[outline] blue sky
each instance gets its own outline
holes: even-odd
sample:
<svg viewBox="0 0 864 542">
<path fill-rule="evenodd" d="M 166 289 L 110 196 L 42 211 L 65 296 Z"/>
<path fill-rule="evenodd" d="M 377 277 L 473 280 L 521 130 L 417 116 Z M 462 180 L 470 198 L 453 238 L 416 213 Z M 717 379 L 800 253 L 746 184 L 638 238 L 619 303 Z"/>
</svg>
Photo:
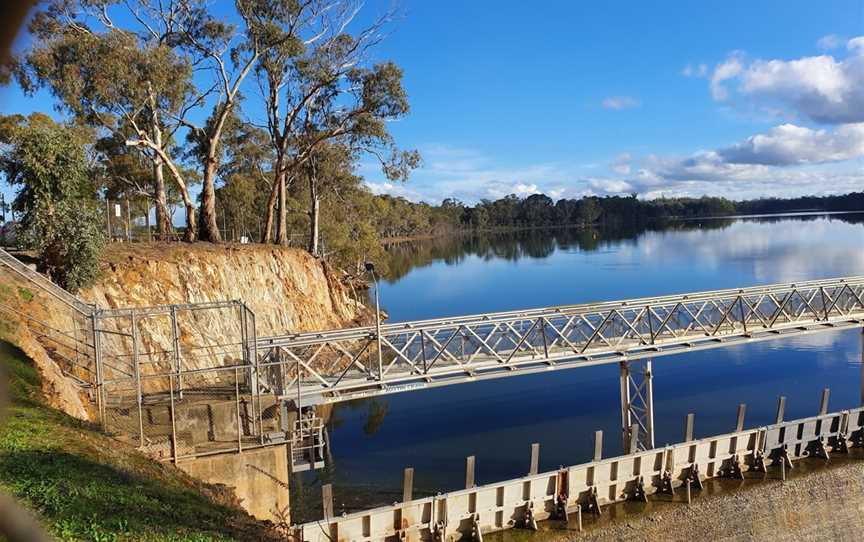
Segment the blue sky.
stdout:
<svg viewBox="0 0 864 542">
<path fill-rule="evenodd" d="M 402 1 L 401 16 L 374 54 L 377 60 L 392 59 L 403 67 L 412 109 L 410 116 L 390 125 L 400 146 L 420 149 L 425 165 L 404 185 L 389 184 L 371 162 L 359 166 L 371 189 L 434 202 L 450 196 L 468 201 L 541 191 L 559 197 L 637 192 L 642 197 L 713 194 L 737 198 L 845 192 L 864 189 L 864 38 L 864 1 L 817 1 L 543 2 L 541 8 L 516 1 Z M 13 87 L 0 90 L 4 113 L 46 109 L 51 97 L 25 98 Z M 357 25 L 388 8 L 390 1 L 368 1 Z M 251 103 L 247 115 L 259 120 L 261 110 Z"/>
</svg>

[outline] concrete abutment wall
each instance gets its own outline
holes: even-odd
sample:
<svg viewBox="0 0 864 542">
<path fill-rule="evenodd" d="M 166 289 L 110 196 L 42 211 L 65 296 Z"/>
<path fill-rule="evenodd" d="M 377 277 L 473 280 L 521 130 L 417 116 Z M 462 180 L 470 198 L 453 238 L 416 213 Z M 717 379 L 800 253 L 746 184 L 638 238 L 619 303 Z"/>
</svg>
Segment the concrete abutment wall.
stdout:
<svg viewBox="0 0 864 542">
<path fill-rule="evenodd" d="M 277 522 L 290 520 L 288 445 L 276 445 L 240 452 L 220 454 L 179 461 L 176 466 L 187 473 L 208 483 L 225 485 L 233 489 L 243 508 L 258 519 Z"/>
</svg>

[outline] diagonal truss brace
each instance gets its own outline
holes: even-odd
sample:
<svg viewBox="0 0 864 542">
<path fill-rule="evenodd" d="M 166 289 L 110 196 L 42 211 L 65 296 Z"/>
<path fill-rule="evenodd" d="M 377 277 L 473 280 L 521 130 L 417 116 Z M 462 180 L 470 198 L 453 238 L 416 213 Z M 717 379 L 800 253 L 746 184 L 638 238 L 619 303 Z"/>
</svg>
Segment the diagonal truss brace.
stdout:
<svg viewBox="0 0 864 542">
<path fill-rule="evenodd" d="M 623 450 L 628 450 L 631 436 L 631 429 L 634 425 L 638 426 L 637 447 L 641 450 L 649 450 L 655 448 L 654 435 L 653 380 L 652 359 L 620 362 L 620 385 L 622 434 Z"/>
</svg>

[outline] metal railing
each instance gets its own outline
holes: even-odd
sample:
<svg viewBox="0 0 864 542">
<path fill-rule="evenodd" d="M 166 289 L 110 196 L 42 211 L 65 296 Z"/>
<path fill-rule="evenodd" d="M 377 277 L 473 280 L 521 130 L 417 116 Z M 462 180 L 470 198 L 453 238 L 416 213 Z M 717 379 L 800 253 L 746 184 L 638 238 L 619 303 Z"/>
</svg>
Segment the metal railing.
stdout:
<svg viewBox="0 0 864 542">
<path fill-rule="evenodd" d="M 85 316 L 90 316 L 94 310 L 94 305 L 89 304 L 55 284 L 42 274 L 35 271 L 25 264 L 4 250 L 0 248 L 0 263 L 10 270 L 39 288 L 43 291 L 66 305 L 70 308 L 80 313 Z"/>
<path fill-rule="evenodd" d="M 63 374 L 82 387 L 93 387 L 99 384 L 99 364 L 97 360 L 98 355 L 93 336 L 93 315 L 96 308 L 68 292 L 5 251 L 0 248 L 0 268 L 9 272 L 34 290 L 18 309 L 5 303 L 0 304 L 0 310 L 9 315 L 13 315 L 25 324 L 33 336 L 43 347 L 47 355 L 56 362 Z M 39 319 L 23 310 L 31 302 L 37 303 L 43 310 L 50 314 L 50 323 Z M 50 299 L 59 303 L 44 304 L 40 294 L 46 294 Z"/>
<path fill-rule="evenodd" d="M 259 339 L 258 346 L 263 365 L 281 364 L 283 373 L 281 394 L 304 405 L 343 401 L 358 398 L 506 376 L 650 358 L 783 337 L 864 326 L 864 276 L 684 294 L 386 324 L 379 333 L 374 326 L 294 334 Z"/>
</svg>

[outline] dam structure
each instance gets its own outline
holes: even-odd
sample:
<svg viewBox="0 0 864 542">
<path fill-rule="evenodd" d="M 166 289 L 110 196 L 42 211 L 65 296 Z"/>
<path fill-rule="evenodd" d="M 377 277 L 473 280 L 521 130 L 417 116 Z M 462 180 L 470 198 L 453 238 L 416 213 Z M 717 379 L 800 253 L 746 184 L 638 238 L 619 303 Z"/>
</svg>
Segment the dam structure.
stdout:
<svg viewBox="0 0 864 542">
<path fill-rule="evenodd" d="M 55 285 L 7 253 L 0 251 L 0 266 L 55 298 L 69 313 L 67 329 L 58 329 L 27 315 L 21 315 L 62 370 L 91 400 L 95 416 L 105 431 L 159 460 L 174 462 L 182 468 L 201 458 L 215 458 L 274 447 L 276 454 L 263 460 L 271 469 L 296 472 L 324 466 L 328 437 L 318 407 L 338 402 L 486 380 L 601 365 L 616 365 L 620 381 L 620 443 L 630 455 L 654 451 L 652 477 L 667 469 L 680 480 L 692 475 L 659 466 L 669 464 L 668 454 L 658 460 L 654 431 L 653 360 L 664 356 L 864 327 L 864 277 L 848 277 L 462 316 L 260 337 L 254 311 L 242 300 L 143 307 L 106 308 L 88 304 Z M 859 442 L 860 412 L 850 409 L 819 420 L 819 429 L 796 433 L 805 451 L 821 441 L 826 451 L 847 448 Z M 766 444 L 777 440 L 770 431 L 744 432 L 742 425 L 733 439 L 706 445 L 716 452 L 727 445 L 741 464 L 754 465 L 758 454 L 776 458 L 786 447 Z M 634 468 L 648 486 L 648 472 Z M 695 463 L 678 457 L 675 466 Z M 864 371 L 859 384 L 864 405 Z M 284 483 L 288 474 L 280 473 L 276 477 Z"/>
<path fill-rule="evenodd" d="M 131 442 L 159 459 L 173 460 L 284 443 L 293 444 L 298 468 L 303 457 L 311 468 L 323 462 L 323 425 L 314 412 L 317 405 L 528 374 L 611 364 L 617 365 L 620 378 L 621 443 L 627 449 L 633 425 L 639 427 L 637 447 L 644 450 L 654 448 L 652 360 L 661 356 L 864 327 L 864 277 L 850 277 L 461 316 L 264 337 L 257 335 L 255 314 L 242 300 L 109 309 L 86 304 L 3 252 L 0 263 L 61 300 L 69 308 L 71 329 L 42 333 L 65 372 L 88 390 L 105 430 Z M 193 333 L 193 329 L 219 328 L 220 333 Z M 862 371 L 861 393 L 864 400 L 864 375 Z"/>
</svg>

